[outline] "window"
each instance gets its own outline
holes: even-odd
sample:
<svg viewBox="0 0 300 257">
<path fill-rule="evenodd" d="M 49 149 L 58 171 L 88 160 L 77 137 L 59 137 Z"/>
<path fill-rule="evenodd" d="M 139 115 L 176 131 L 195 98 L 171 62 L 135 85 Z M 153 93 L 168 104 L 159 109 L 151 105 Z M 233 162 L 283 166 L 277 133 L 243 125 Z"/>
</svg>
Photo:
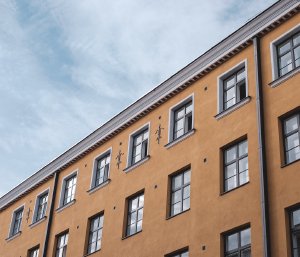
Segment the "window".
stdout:
<svg viewBox="0 0 300 257">
<path fill-rule="evenodd" d="M 286 74 L 296 68 L 300 66 L 300 33 L 291 36 L 283 42 L 277 45 L 277 55 L 278 73 L 279 77 L 280 77 Z"/>
<path fill-rule="evenodd" d="M 132 156 L 131 164 L 134 164 L 139 161 L 145 158 L 148 154 L 148 138 L 149 134 L 148 132 L 148 128 L 147 128 L 139 134 L 133 137 L 133 141 Z"/>
<path fill-rule="evenodd" d="M 239 102 L 245 98 L 246 98 L 246 86 L 245 71 L 245 67 L 244 67 L 239 70 L 235 72 L 228 77 L 223 80 L 223 110 L 225 110 L 229 108 Z"/>
<path fill-rule="evenodd" d="M 143 213 L 144 201 L 144 193 L 142 193 L 129 199 L 128 200 L 128 206 L 127 221 L 126 232 L 126 236 L 129 236 L 139 232 L 142 230 Z"/>
<path fill-rule="evenodd" d="M 285 157 L 286 163 L 288 164 L 299 159 L 300 159 L 300 114 L 299 112 L 283 120 L 284 143 Z"/>
<path fill-rule="evenodd" d="M 173 216 L 189 209 L 190 207 L 190 179 L 191 173 L 190 169 L 175 175 L 171 176 L 171 197 L 170 216 Z"/>
<path fill-rule="evenodd" d="M 48 190 L 47 192 L 42 194 L 43 195 L 38 196 L 36 202 L 35 213 L 33 222 L 36 222 L 40 220 L 45 217 L 46 213 L 48 198 Z"/>
<path fill-rule="evenodd" d="M 144 126 L 131 134 L 129 137 L 129 148 L 128 161 L 127 168 L 143 160 L 147 160 L 149 156 L 148 152 L 149 148 L 149 129 L 150 125 L 148 124 Z"/>
<path fill-rule="evenodd" d="M 181 106 L 173 111 L 173 140 L 174 140 L 182 136 L 193 129 L 193 105 L 192 101 L 190 101 Z"/>
<path fill-rule="evenodd" d="M 109 177 L 109 173 L 111 156 L 111 152 L 109 151 L 102 155 L 98 158 L 95 161 L 94 171 L 92 187 L 96 187 L 102 184 L 107 181 Z"/>
<path fill-rule="evenodd" d="M 245 102 L 242 100 L 249 100 L 248 94 L 247 79 L 247 60 L 245 60 L 235 66 L 218 77 L 218 112 L 219 114 L 229 109 L 232 111 L 236 104 L 238 108 L 241 105 L 238 105 L 241 102 Z"/>
<path fill-rule="evenodd" d="M 63 184 L 63 189 L 62 193 L 61 206 L 63 206 L 71 202 L 75 199 L 75 194 L 77 179 L 77 173 L 73 174 L 71 174 L 71 175 L 64 179 Z"/>
<path fill-rule="evenodd" d="M 39 249 L 37 246 L 36 248 L 29 250 L 29 252 L 28 256 L 31 257 L 38 257 L 39 255 Z"/>
<path fill-rule="evenodd" d="M 87 254 L 90 254 L 100 250 L 101 246 L 102 233 L 104 216 L 102 214 L 90 219 L 89 237 L 88 240 Z"/>
<path fill-rule="evenodd" d="M 251 228 L 247 228 L 242 230 L 229 234 L 225 236 L 225 257 L 251 257 Z"/>
<path fill-rule="evenodd" d="M 56 249 L 56 253 L 55 257 L 66 257 L 67 245 L 68 241 L 68 237 L 69 235 L 67 231 L 66 233 L 62 234 L 58 236 L 57 235 Z"/>
<path fill-rule="evenodd" d="M 189 257 L 189 251 L 185 249 L 186 250 L 180 250 L 170 254 L 169 254 L 164 257 Z"/>
<path fill-rule="evenodd" d="M 247 140 L 245 140 L 228 148 L 224 150 L 223 159 L 224 157 L 224 191 L 228 191 L 244 184 L 249 181 L 248 166 L 248 145 Z"/>
<path fill-rule="evenodd" d="M 24 207 L 22 207 L 20 208 L 14 212 L 11 226 L 10 236 L 13 236 L 19 233 L 21 230 L 22 217 L 23 215 Z"/>
<path fill-rule="evenodd" d="M 290 213 L 290 227 L 292 246 L 292 256 L 295 257 L 299 257 L 300 255 L 300 209 L 298 208 Z"/>
</svg>

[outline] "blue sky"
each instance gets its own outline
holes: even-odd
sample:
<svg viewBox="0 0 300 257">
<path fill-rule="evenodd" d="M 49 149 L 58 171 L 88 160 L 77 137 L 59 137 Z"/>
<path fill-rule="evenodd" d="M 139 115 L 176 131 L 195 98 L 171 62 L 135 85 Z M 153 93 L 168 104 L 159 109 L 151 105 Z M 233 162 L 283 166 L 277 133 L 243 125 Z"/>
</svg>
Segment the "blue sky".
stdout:
<svg viewBox="0 0 300 257">
<path fill-rule="evenodd" d="M 4 194 L 83 138 L 120 111 L 203 53 L 268 6 L 275 2 L 274 0 L 209 0 L 155 0 L 117 0 L 113 1 L 101 0 L 28 0 L 0 0 L 0 164 L 0 196 Z"/>
</svg>

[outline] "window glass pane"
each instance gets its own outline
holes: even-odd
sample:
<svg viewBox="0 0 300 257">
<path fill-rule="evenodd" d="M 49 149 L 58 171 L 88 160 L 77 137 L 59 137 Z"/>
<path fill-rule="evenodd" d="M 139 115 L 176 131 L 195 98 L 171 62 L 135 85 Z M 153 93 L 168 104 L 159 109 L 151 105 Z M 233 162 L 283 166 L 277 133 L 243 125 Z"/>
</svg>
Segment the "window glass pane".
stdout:
<svg viewBox="0 0 300 257">
<path fill-rule="evenodd" d="M 236 97 L 235 92 L 235 87 L 232 88 L 225 92 L 225 102 L 230 101 L 228 100 L 232 99 Z"/>
<path fill-rule="evenodd" d="M 295 147 L 297 148 L 294 148 L 287 152 L 287 162 L 289 163 L 294 161 L 300 159 L 300 147 Z"/>
<path fill-rule="evenodd" d="M 136 233 L 136 224 L 133 224 L 129 226 L 128 229 L 128 233 L 126 234 L 131 235 L 135 233 Z"/>
<path fill-rule="evenodd" d="M 144 195 L 140 195 L 139 198 L 139 207 L 145 206 L 144 205 Z"/>
<path fill-rule="evenodd" d="M 179 190 L 173 193 L 172 196 L 172 202 L 173 204 L 181 201 L 182 200 L 181 197 L 182 196 L 181 189 L 179 189 Z"/>
<path fill-rule="evenodd" d="M 285 133 L 288 133 L 294 130 L 298 129 L 298 125 L 299 127 L 297 117 L 299 115 L 295 115 L 297 116 L 294 116 L 290 118 L 285 121 Z"/>
<path fill-rule="evenodd" d="M 138 216 L 137 220 L 142 220 L 143 216 L 143 208 L 138 211 Z"/>
<path fill-rule="evenodd" d="M 189 257 L 189 256 L 188 252 L 185 252 L 181 254 L 181 257 Z"/>
<path fill-rule="evenodd" d="M 234 98 L 230 100 L 226 102 L 225 101 L 224 108 L 225 109 L 227 109 L 234 105 L 236 102 L 235 98 Z"/>
<path fill-rule="evenodd" d="M 247 140 L 242 142 L 239 144 L 239 157 L 240 157 L 248 153 L 248 144 Z"/>
<path fill-rule="evenodd" d="M 300 58 L 295 61 L 295 66 L 298 67 L 300 66 Z"/>
<path fill-rule="evenodd" d="M 186 119 L 186 126 L 185 130 L 187 130 L 184 132 L 187 132 L 191 130 L 192 128 L 192 114 L 188 114 L 190 115 L 186 117 L 187 121 Z"/>
<path fill-rule="evenodd" d="M 191 101 L 186 107 L 186 113 L 192 112 L 192 106 L 193 106 Z"/>
<path fill-rule="evenodd" d="M 296 253 L 296 255 L 292 257 L 299 256 L 300 252 L 300 234 L 298 230 L 297 232 L 293 233 L 292 238 L 292 242 L 294 250 L 294 253 Z"/>
<path fill-rule="evenodd" d="M 297 146 L 299 146 L 299 133 L 295 133 L 291 135 L 286 138 L 286 150 L 289 150 Z"/>
<path fill-rule="evenodd" d="M 232 147 L 226 150 L 225 153 L 225 162 L 228 163 L 236 159 L 237 158 L 236 147 L 235 145 L 234 147 Z"/>
<path fill-rule="evenodd" d="M 297 45 L 300 44 L 300 33 L 296 35 L 293 37 L 293 43 L 295 47 Z"/>
<path fill-rule="evenodd" d="M 228 251 L 234 250 L 238 248 L 238 233 L 237 233 L 227 236 L 226 249 Z"/>
<path fill-rule="evenodd" d="M 137 145 L 141 143 L 142 141 L 142 135 L 138 135 L 136 138 L 135 143 L 135 145 Z"/>
<path fill-rule="evenodd" d="M 239 161 L 239 172 L 244 172 L 242 171 L 248 170 L 248 157 L 246 157 L 240 160 Z"/>
<path fill-rule="evenodd" d="M 242 84 L 241 82 L 238 86 L 238 101 L 240 101 L 246 97 L 246 85 L 244 81 Z"/>
<path fill-rule="evenodd" d="M 174 137 L 175 139 L 178 138 L 184 134 L 184 130 L 182 129 L 176 132 L 175 133 Z"/>
<path fill-rule="evenodd" d="M 137 223 L 137 232 L 141 231 L 142 229 L 142 220 L 138 222 Z"/>
<path fill-rule="evenodd" d="M 241 257 L 251 257 L 251 249 L 244 249 L 241 253 Z"/>
<path fill-rule="evenodd" d="M 136 210 L 138 205 L 138 198 L 135 198 L 131 200 L 130 209 L 131 210 Z"/>
<path fill-rule="evenodd" d="M 175 112 L 175 119 L 177 120 L 181 118 L 183 118 L 183 117 L 185 113 L 185 108 L 184 107 Z"/>
<path fill-rule="evenodd" d="M 177 203 L 174 205 L 172 205 L 171 210 L 171 214 L 174 215 L 178 214 L 178 213 L 182 212 L 182 205 L 180 201 L 179 203 Z"/>
<path fill-rule="evenodd" d="M 238 184 L 242 185 L 248 182 L 249 180 L 248 170 L 245 171 L 239 174 L 240 183 Z"/>
<path fill-rule="evenodd" d="M 190 183 L 190 175 L 191 173 L 189 169 L 188 171 L 184 172 L 184 184 Z"/>
<path fill-rule="evenodd" d="M 298 47 L 294 49 L 294 53 L 295 59 L 298 59 L 300 56 L 300 46 L 298 46 Z"/>
<path fill-rule="evenodd" d="M 128 216 L 128 225 L 135 224 L 137 220 L 137 214 L 138 213 L 134 212 Z"/>
<path fill-rule="evenodd" d="M 281 69 L 280 70 L 280 74 L 281 76 L 284 75 L 293 69 L 293 68 L 292 64 L 289 64 L 289 65 Z"/>
<path fill-rule="evenodd" d="M 251 244 L 251 231 L 249 227 L 248 229 L 242 230 L 241 233 L 241 245 L 242 247 L 247 245 L 250 244 Z"/>
<path fill-rule="evenodd" d="M 185 199 L 189 197 L 190 197 L 190 186 L 186 186 L 183 191 L 183 198 Z"/>
<path fill-rule="evenodd" d="M 182 186 L 182 174 L 180 174 L 178 175 L 173 177 L 172 180 L 172 189 L 176 189 Z"/>
<path fill-rule="evenodd" d="M 190 198 L 186 198 L 188 199 L 183 200 L 183 211 L 184 211 L 190 208 Z"/>
<path fill-rule="evenodd" d="M 237 172 L 236 167 L 236 163 L 234 163 L 225 167 L 225 179 L 229 178 L 236 175 L 236 170 Z"/>
<path fill-rule="evenodd" d="M 284 55 L 282 57 L 281 56 L 279 60 L 280 62 L 280 68 L 286 67 L 288 65 L 292 62 L 292 57 L 291 52 L 288 52 L 288 53 Z"/>
<path fill-rule="evenodd" d="M 231 87 L 235 84 L 235 75 L 234 75 L 228 79 L 224 81 L 224 85 L 225 89 L 229 89 Z"/>
<path fill-rule="evenodd" d="M 297 210 L 292 213 L 292 220 L 293 218 L 292 225 L 295 226 L 296 226 L 300 224 L 300 209 Z"/>
<path fill-rule="evenodd" d="M 183 130 L 184 128 L 184 119 L 183 118 L 179 120 L 175 123 L 175 131 Z"/>
<path fill-rule="evenodd" d="M 232 189 L 237 187 L 237 176 L 235 176 L 230 178 L 226 180 L 225 181 L 225 191 L 228 191 Z"/>
<path fill-rule="evenodd" d="M 237 74 L 237 81 L 239 81 L 245 78 L 245 69 L 240 70 Z"/>
<path fill-rule="evenodd" d="M 279 47 L 279 53 L 280 55 L 284 53 L 289 50 L 290 50 L 291 46 L 290 41 L 286 43 Z"/>
</svg>

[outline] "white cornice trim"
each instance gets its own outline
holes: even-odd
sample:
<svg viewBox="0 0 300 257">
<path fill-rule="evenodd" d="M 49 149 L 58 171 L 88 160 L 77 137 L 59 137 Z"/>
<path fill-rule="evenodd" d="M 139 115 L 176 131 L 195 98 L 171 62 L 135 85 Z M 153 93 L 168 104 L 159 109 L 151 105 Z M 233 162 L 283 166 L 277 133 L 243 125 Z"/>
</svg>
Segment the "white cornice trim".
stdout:
<svg viewBox="0 0 300 257">
<path fill-rule="evenodd" d="M 282 0 L 277 2 L 269 8 L 260 14 L 195 60 L 141 98 L 121 112 L 95 131 L 37 172 L 0 198 L 0 210 L 4 208 L 18 198 L 58 171 L 73 163 L 90 151 L 96 148 L 97 146 L 111 138 L 129 125 L 189 85 L 200 77 L 216 67 L 225 60 L 229 58 L 251 43 L 252 37 L 265 31 L 270 30 L 270 26 L 276 26 L 275 22 L 283 18 L 296 8 L 299 7 L 299 0 Z"/>
</svg>

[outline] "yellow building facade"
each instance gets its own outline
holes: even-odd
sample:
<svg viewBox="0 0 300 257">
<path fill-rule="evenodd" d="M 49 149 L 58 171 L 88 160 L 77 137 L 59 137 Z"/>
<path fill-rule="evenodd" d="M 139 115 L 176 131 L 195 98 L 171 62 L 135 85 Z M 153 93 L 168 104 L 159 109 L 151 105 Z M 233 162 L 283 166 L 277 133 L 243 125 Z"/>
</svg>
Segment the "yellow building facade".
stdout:
<svg viewBox="0 0 300 257">
<path fill-rule="evenodd" d="M 80 257 L 84 256 L 107 257 L 197 257 L 227 257 L 231 256 L 296 257 L 300 256 L 300 133 L 300 2 L 295 0 L 277 2 L 187 66 L 134 103 L 70 149 L 9 192 L 0 199 L 0 257 Z"/>
</svg>

